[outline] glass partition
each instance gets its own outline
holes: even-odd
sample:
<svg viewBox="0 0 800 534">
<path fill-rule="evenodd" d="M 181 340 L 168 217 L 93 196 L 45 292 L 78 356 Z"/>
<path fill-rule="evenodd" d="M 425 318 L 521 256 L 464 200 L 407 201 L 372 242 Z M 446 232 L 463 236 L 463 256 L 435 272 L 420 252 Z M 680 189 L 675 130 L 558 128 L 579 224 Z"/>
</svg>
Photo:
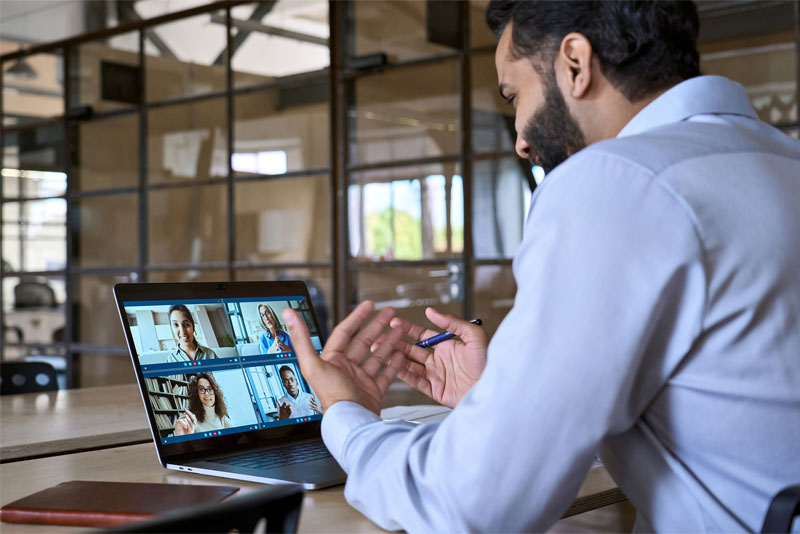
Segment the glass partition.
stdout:
<svg viewBox="0 0 800 534">
<path fill-rule="evenodd" d="M 133 108 L 141 102 L 141 67 L 139 63 L 139 32 L 128 32 L 117 36 L 109 40 L 85 43 L 73 49 L 70 78 L 71 88 L 71 100 L 69 104 L 71 112 L 76 115 L 89 116 L 94 113 Z"/>
<path fill-rule="evenodd" d="M 62 199 L 49 199 L 45 200 L 17 202 L 5 202 L 2 207 L 3 231 L 3 258 L 10 266 L 12 270 L 26 272 L 56 271 L 64 269 L 66 262 L 66 201 Z"/>
<path fill-rule="evenodd" d="M 119 266 L 129 266 L 134 270 L 139 263 L 138 194 L 124 194 L 90 197 L 75 202 L 74 208 L 79 230 L 73 244 L 77 266 L 84 268 Z"/>
<path fill-rule="evenodd" d="M 486 9 L 490 0 L 469 0 L 470 43 L 471 47 L 483 47 L 488 46 L 495 47 L 497 40 L 491 32 L 485 21 L 485 15 Z"/>
<path fill-rule="evenodd" d="M 329 167 L 330 161 L 328 94 L 330 87 L 326 84 L 318 94 L 314 102 L 294 101 L 292 95 L 294 91 L 301 89 L 301 84 L 280 89 L 241 94 L 234 97 L 234 137 L 231 163 L 234 174 L 241 176 L 258 175 L 275 175 L 312 169 Z"/>
<path fill-rule="evenodd" d="M 351 132 L 350 143 L 351 164 L 363 164 L 456 154 L 459 150 L 461 126 L 459 88 L 459 66 L 456 60 L 434 63 L 392 70 L 358 79 L 354 84 L 354 106 L 349 112 Z"/>
<path fill-rule="evenodd" d="M 363 270 L 352 273 L 354 287 L 357 288 L 355 301 L 372 300 L 378 309 L 389 306 L 395 308 L 397 315 L 423 325 L 430 324 L 424 314 L 425 309 L 431 306 L 444 313 L 462 316 L 463 282 L 463 268 L 459 262 L 434 266 L 419 266 Z"/>
<path fill-rule="evenodd" d="M 64 112 L 64 59 L 61 51 L 35 54 L 20 59 L 3 62 L 3 90 L 2 107 L 4 127 L 19 125 L 62 116 Z"/>
<path fill-rule="evenodd" d="M 196 187 L 174 187 L 151 191 L 148 198 L 148 236 L 149 263 L 155 265 L 172 264 L 198 264 L 227 261 L 228 254 L 227 239 L 228 220 L 227 189 L 226 185 L 208 185 Z"/>
<path fill-rule="evenodd" d="M 224 91 L 226 87 L 227 43 L 226 28 L 224 24 L 214 22 L 213 17 L 224 16 L 224 10 L 186 18 L 148 28 L 145 31 L 145 88 L 147 102 L 152 102 Z"/>
<path fill-rule="evenodd" d="M 530 164 L 516 157 L 476 161 L 473 165 L 473 230 L 474 250 L 476 258 L 512 258 L 521 242 L 525 220 L 529 209 L 532 194 L 529 179 L 524 172 L 531 176 Z"/>
<path fill-rule="evenodd" d="M 194 180 L 223 179 L 228 176 L 228 160 L 227 137 L 228 122 L 225 98 L 214 98 L 206 100 L 151 109 L 148 114 L 148 142 L 147 146 L 148 164 L 148 178 L 150 183 L 183 182 Z"/>
<path fill-rule="evenodd" d="M 353 2 L 353 51 L 355 56 L 379 53 L 384 53 L 391 62 L 453 52 L 458 47 L 449 46 L 432 37 L 430 27 L 451 25 L 455 26 L 449 34 L 456 34 L 461 26 L 458 15 L 458 2 L 426 2 L 415 0 L 371 0 L 368 1 Z M 436 7 L 444 7 L 446 13 L 433 12 L 429 13 L 432 3 Z"/>
<path fill-rule="evenodd" d="M 5 352 L 4 358 L 22 358 L 35 355 L 40 356 L 63 355 L 64 347 L 58 345 L 63 342 L 66 319 L 64 304 L 66 296 L 64 275 L 12 275 L 2 278 L 2 291 L 3 325 L 2 340 Z"/>
<path fill-rule="evenodd" d="M 3 193 L 6 198 L 14 196 L 28 198 L 39 198 L 62 195 L 66 191 L 67 179 L 65 168 L 63 145 L 64 141 L 64 128 L 62 124 L 52 123 L 35 126 L 22 127 L 11 132 L 4 132 L 2 144 L 2 167 L 3 185 L 11 188 Z"/>
<path fill-rule="evenodd" d="M 179 282 L 208 282 L 225 281 L 229 280 L 229 275 L 227 269 L 190 269 L 188 270 L 152 270 L 148 272 L 148 282 L 168 283 Z"/>
<path fill-rule="evenodd" d="M 130 114 L 121 116 L 88 121 L 82 121 L 72 126 L 72 140 L 77 148 L 72 152 L 74 160 L 72 164 L 71 185 L 75 190 L 86 191 L 94 191 L 139 186 L 139 114 Z M 114 150 L 107 149 L 114 146 Z"/>
<path fill-rule="evenodd" d="M 463 249 L 464 231 L 464 219 L 463 180 L 457 164 L 442 163 L 423 166 L 384 168 L 352 174 L 348 192 L 349 230 L 350 255 L 361 260 L 381 261 L 390 260 L 416 260 L 446 257 L 460 253 Z"/>
<path fill-rule="evenodd" d="M 513 305 L 516 292 L 516 286 L 510 263 L 509 265 L 480 265 L 475 268 L 475 317 L 481 318 L 484 330 L 492 336 Z"/>
<path fill-rule="evenodd" d="M 326 260 L 330 258 L 330 188 L 328 175 L 237 183 L 235 187 L 236 241 L 236 261 L 254 263 L 276 263 Z"/>
<path fill-rule="evenodd" d="M 238 88 L 262 84 L 284 77 L 324 70 L 330 64 L 328 4 L 317 0 L 280 0 L 276 2 L 258 2 L 236 6 L 231 9 L 234 50 L 232 57 L 233 85 Z M 224 19 L 220 16 L 217 21 L 224 23 Z"/>
<path fill-rule="evenodd" d="M 701 2 L 697 4 L 701 21 L 698 47 L 701 54 L 701 69 L 703 73 L 725 76 L 742 84 L 747 92 L 756 111 L 762 120 L 780 127 L 790 134 L 797 129 L 798 115 L 798 41 L 800 37 L 796 17 L 796 2 L 748 3 L 728 5 Z"/>
<path fill-rule="evenodd" d="M 128 275 L 82 275 L 73 278 L 74 302 L 79 318 L 77 335 L 83 344 L 92 345 L 125 347 L 125 339 L 113 295 L 113 286 L 118 283 L 127 283 L 131 281 Z"/>
</svg>

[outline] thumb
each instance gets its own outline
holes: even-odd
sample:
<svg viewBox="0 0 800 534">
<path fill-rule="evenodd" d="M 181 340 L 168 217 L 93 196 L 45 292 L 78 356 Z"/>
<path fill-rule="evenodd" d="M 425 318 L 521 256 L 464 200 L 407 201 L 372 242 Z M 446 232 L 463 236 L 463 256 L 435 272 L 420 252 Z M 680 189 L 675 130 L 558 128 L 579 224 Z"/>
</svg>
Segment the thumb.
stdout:
<svg viewBox="0 0 800 534">
<path fill-rule="evenodd" d="M 312 343 L 308 329 L 305 323 L 299 315 L 293 309 L 287 308 L 282 311 L 282 316 L 288 327 L 302 373 L 308 380 L 313 380 L 322 363 Z"/>
<path fill-rule="evenodd" d="M 486 338 L 486 332 L 479 326 L 452 315 L 442 313 L 429 306 L 424 312 L 430 321 L 440 328 L 458 336 L 466 343 L 477 341 L 483 342 Z"/>
</svg>

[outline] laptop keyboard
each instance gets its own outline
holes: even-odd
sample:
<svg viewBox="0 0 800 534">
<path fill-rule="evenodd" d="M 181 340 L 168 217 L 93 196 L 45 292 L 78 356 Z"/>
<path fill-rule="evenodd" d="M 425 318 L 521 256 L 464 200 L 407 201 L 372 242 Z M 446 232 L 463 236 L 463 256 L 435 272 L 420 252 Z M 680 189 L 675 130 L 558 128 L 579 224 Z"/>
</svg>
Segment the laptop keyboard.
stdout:
<svg viewBox="0 0 800 534">
<path fill-rule="evenodd" d="M 330 453 L 322 442 L 311 442 L 313 443 L 300 444 L 272 450 L 250 452 L 218 459 L 217 463 L 255 469 L 268 469 L 330 457 Z"/>
</svg>

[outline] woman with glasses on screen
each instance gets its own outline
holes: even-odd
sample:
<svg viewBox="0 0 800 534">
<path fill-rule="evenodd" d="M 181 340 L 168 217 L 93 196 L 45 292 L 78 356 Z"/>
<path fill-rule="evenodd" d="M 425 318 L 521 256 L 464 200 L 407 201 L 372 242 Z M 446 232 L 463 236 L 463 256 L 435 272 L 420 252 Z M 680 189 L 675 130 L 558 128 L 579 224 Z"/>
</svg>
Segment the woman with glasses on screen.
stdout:
<svg viewBox="0 0 800 534">
<path fill-rule="evenodd" d="M 233 426 L 226 407 L 224 396 L 212 373 L 204 372 L 193 376 L 190 380 L 188 389 L 189 407 L 175 422 L 174 436 L 178 436 L 200 432 L 204 432 L 228 428 Z"/>
<path fill-rule="evenodd" d="M 261 322 L 264 327 L 265 331 L 260 338 L 261 352 L 264 354 L 270 354 L 284 352 L 295 352 L 289 336 L 286 332 L 280 329 L 281 324 L 271 306 L 264 304 L 258 306 Z"/>
<path fill-rule="evenodd" d="M 207 359 L 214 359 L 218 357 L 213 350 L 198 343 L 195 337 L 195 322 L 189 309 L 184 305 L 179 304 L 169 307 L 169 321 L 170 327 L 177 342 L 177 348 L 168 354 L 167 362 L 182 362 Z"/>
</svg>

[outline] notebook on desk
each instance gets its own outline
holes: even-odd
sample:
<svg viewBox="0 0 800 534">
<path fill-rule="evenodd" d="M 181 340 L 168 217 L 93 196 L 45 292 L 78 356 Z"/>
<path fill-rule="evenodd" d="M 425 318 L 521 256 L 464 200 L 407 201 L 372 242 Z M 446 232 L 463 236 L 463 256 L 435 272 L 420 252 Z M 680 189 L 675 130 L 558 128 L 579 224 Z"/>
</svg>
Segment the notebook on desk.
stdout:
<svg viewBox="0 0 800 534">
<path fill-rule="evenodd" d="M 321 352 L 322 334 L 304 282 L 274 282 L 179 283 L 167 284 L 119 284 L 113 289 L 160 464 L 169 469 L 264 483 L 297 483 L 310 490 L 343 483 L 346 476 L 325 447 L 320 435 L 321 409 L 318 398 L 302 376 L 288 331 L 282 323 L 281 312 L 291 306 L 305 319 L 315 347 Z"/>
<path fill-rule="evenodd" d="M 150 518 L 179 508 L 201 505 L 214 505 L 238 491 L 238 487 L 230 486 L 92 481 L 67 481 L 38 492 L 8 504 L 0 509 L 0 518 L 2 522 L 93 527 L 105 527 L 124 524 Z"/>
</svg>

